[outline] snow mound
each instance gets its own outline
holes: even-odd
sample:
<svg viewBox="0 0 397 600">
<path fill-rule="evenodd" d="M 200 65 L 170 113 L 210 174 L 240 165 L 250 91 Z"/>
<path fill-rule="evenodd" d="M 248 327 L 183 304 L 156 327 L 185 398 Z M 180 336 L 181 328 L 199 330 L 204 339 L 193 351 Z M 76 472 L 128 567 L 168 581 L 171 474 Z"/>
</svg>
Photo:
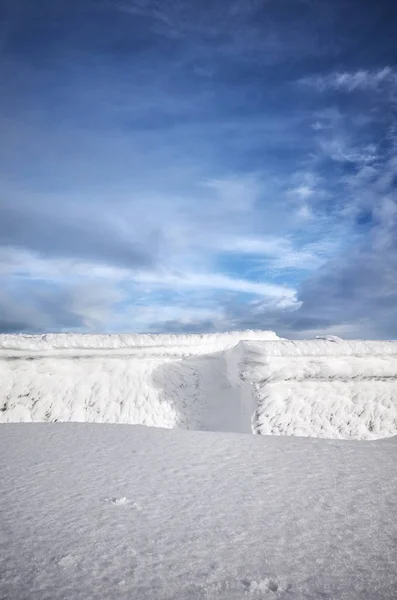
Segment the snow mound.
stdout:
<svg viewBox="0 0 397 600">
<path fill-rule="evenodd" d="M 333 335 L 318 335 L 320 336 L 316 336 L 316 339 L 335 342 L 343 341 L 343 339 L 337 336 Z"/>
<path fill-rule="evenodd" d="M 278 339 L 274 333 L 249 331 L 225 334 L 181 336 L 151 335 L 98 336 L 85 335 L 0 336 L 0 422 L 67 421 L 134 424 L 160 427 L 232 432 L 337 438 L 374 439 L 397 434 L 397 342 L 344 341 L 337 339 L 320 339 L 296 342 Z"/>
<path fill-rule="evenodd" d="M 392 436 L 397 434 L 397 342 L 390 342 L 318 340 L 306 341 L 242 342 L 236 357 L 241 378 L 251 384 L 256 408 L 253 420 L 254 433 L 337 438 L 370 439 Z"/>
<path fill-rule="evenodd" d="M 0 336 L 0 422 L 61 421 L 140 424 L 158 427 L 221 431 L 251 432 L 251 417 L 255 408 L 251 403 L 251 394 L 242 393 L 242 381 L 238 378 L 232 385 L 229 380 L 226 350 L 233 348 L 241 340 L 277 340 L 277 336 L 272 332 L 245 331 L 220 334 L 198 335 L 87 335 L 59 334 L 38 336 L 10 335 Z"/>
</svg>

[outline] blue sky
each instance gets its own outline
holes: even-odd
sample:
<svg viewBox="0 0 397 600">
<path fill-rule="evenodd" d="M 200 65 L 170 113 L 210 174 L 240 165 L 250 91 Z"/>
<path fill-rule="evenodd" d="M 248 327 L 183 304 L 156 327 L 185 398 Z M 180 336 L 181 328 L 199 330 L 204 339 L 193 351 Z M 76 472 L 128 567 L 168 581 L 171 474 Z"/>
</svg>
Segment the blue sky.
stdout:
<svg viewBox="0 0 397 600">
<path fill-rule="evenodd" d="M 328 333 L 349 337 L 397 338 L 397 77 L 395 29 L 397 10 L 391 2 L 288 0 L 170 1 L 146 0 L 0 0 L 0 332 L 85 331 L 199 332 L 248 328 L 272 329 L 285 336 L 296 338 Z"/>
</svg>

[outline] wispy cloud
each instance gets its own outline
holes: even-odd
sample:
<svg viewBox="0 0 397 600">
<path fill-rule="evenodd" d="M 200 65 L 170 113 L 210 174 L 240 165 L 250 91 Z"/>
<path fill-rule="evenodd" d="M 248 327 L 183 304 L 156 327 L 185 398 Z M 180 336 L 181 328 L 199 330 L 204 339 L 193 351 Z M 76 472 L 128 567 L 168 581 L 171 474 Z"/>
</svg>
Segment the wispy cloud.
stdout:
<svg viewBox="0 0 397 600">
<path fill-rule="evenodd" d="M 295 295 L 295 290 L 291 287 L 230 277 L 226 275 L 214 273 L 186 273 L 177 275 L 168 273 L 160 273 L 156 275 L 148 274 L 143 274 L 135 276 L 135 281 L 142 283 L 149 283 L 159 285 L 163 287 L 166 285 L 181 288 L 207 288 L 215 290 L 227 290 L 249 294 L 253 294 L 268 297 L 277 300 L 282 300 L 289 299 L 293 304 Z"/>
<path fill-rule="evenodd" d="M 395 90 L 397 87 L 397 70 L 389 66 L 386 66 L 380 69 L 362 69 L 355 71 L 338 71 L 325 75 L 322 74 L 303 78 L 302 83 L 316 88 L 320 91 L 331 90 L 350 92 L 357 91 L 384 91 L 390 89 Z"/>
<path fill-rule="evenodd" d="M 268 270 L 275 270 L 292 269 L 308 271 L 318 268 L 331 254 L 336 252 L 338 244 L 335 240 L 324 239 L 320 242 L 310 243 L 299 245 L 286 237 L 265 237 L 260 239 L 250 238 L 237 238 L 232 240 L 226 241 L 224 247 L 225 251 L 241 254 L 241 253 L 255 257 L 256 263 L 256 271 L 262 268 L 263 271 Z"/>
<path fill-rule="evenodd" d="M 215 191 L 217 198 L 222 204 L 224 211 L 244 211 L 251 210 L 255 207 L 255 203 L 259 201 L 263 192 L 263 182 L 254 174 L 248 175 L 241 177 L 233 177 L 226 179 L 211 179 L 204 183 L 205 187 L 211 190 Z"/>
</svg>

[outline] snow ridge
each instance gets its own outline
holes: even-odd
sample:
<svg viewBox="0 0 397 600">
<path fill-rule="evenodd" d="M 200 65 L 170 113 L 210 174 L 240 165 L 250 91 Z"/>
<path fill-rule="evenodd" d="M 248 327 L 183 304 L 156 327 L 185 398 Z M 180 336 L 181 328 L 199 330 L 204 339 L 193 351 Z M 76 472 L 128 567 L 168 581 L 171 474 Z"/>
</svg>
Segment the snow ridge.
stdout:
<svg viewBox="0 0 397 600">
<path fill-rule="evenodd" d="M 206 334 L 101 334 L 73 334 L 67 333 L 35 335 L 17 334 L 0 334 L 0 349 L 4 351 L 15 350 L 22 352 L 47 352 L 65 350 L 90 350 L 94 351 L 105 350 L 123 350 L 133 352 L 137 349 L 151 349 L 155 352 L 164 353 L 166 348 L 172 348 L 173 353 L 190 354 L 194 355 L 222 350 L 235 346 L 241 340 L 276 340 L 280 338 L 272 331 L 257 331 L 247 330 L 222 333 Z"/>
<path fill-rule="evenodd" d="M 225 350 L 232 348 L 242 339 L 261 340 L 279 338 L 272 332 L 245 331 L 220 334 L 198 335 L 123 335 L 109 336 L 62 334 L 35 336 L 0 336 L 0 422 L 63 421 L 137 424 L 161 427 L 220 431 L 251 432 L 251 418 L 254 408 L 251 404 L 242 406 L 241 389 L 243 383 L 239 378 L 233 386 L 229 381 Z"/>
<path fill-rule="evenodd" d="M 279 342 L 243 342 L 240 352 L 240 371 L 242 379 L 252 385 L 256 407 L 253 423 L 254 432 L 262 435 L 269 434 L 309 436 L 332 438 L 374 439 L 396 435 L 397 431 L 397 343 L 389 342 L 321 340 L 295 341 L 280 340 Z"/>
<path fill-rule="evenodd" d="M 336 338 L 301 341 L 280 340 L 273 332 L 247 331 L 207 335 L 99 335 L 50 334 L 42 336 L 0 336 L 0 422 L 65 421 L 137 424 L 160 427 L 232 432 L 336 438 L 371 439 L 391 436 L 397 433 L 397 342 L 344 341 Z"/>
</svg>

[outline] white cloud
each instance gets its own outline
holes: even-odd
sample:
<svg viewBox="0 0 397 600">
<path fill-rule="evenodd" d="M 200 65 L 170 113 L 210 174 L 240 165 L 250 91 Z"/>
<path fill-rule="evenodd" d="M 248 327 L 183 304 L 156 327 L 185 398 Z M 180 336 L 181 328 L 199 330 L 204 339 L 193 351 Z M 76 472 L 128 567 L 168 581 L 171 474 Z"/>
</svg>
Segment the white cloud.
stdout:
<svg viewBox="0 0 397 600">
<path fill-rule="evenodd" d="M 183 269 L 174 269 L 170 266 L 156 271 L 138 271 L 76 260 L 42 257 L 32 252 L 16 250 L 9 248 L 0 251 L 0 270 L 4 288 L 11 284 L 10 292 L 2 301 L 3 310 L 8 322 L 20 328 L 34 331 L 53 328 L 54 321 L 58 328 L 71 330 L 77 328 L 111 330 L 133 329 L 142 331 L 151 329 L 151 323 L 179 322 L 181 326 L 207 321 L 222 326 L 223 309 L 218 307 L 217 296 L 221 290 L 225 296 L 242 293 L 257 297 L 275 307 L 294 306 L 296 301 L 295 288 L 266 282 L 266 276 L 261 277 L 262 281 L 253 281 L 212 271 L 203 272 L 188 268 L 187 264 Z M 14 307 L 10 300 L 16 289 L 16 301 Z"/>
<path fill-rule="evenodd" d="M 73 261 L 66 259 L 42 259 L 36 255 L 25 252 L 21 253 L 17 252 L 13 260 L 5 273 L 20 278 L 32 280 L 45 280 L 60 283 L 93 280 L 106 284 L 115 285 L 126 282 L 147 287 L 170 289 L 196 289 L 204 288 L 216 290 L 225 290 L 259 295 L 276 299 L 285 298 L 294 298 L 295 290 L 287 286 L 278 285 L 231 277 L 221 273 L 211 272 L 201 272 L 168 268 L 160 271 L 135 271 L 93 263 Z"/>
<path fill-rule="evenodd" d="M 307 204 L 303 204 L 297 208 L 297 216 L 299 220 L 306 221 L 310 220 L 314 218 L 314 215 L 309 205 Z"/>
<path fill-rule="evenodd" d="M 257 269 L 261 264 L 263 270 L 270 269 L 278 270 L 296 268 L 294 269 L 312 270 L 317 268 L 323 264 L 327 257 L 335 251 L 337 244 L 334 240 L 323 239 L 321 242 L 304 244 L 299 247 L 295 246 L 292 240 L 286 237 L 279 237 L 274 236 L 260 239 L 252 238 L 242 238 L 231 240 L 225 243 L 224 247 L 226 251 L 257 255 Z M 260 260 L 266 258 L 266 262 Z"/>
<path fill-rule="evenodd" d="M 53 258 L 43 257 L 34 252 L 7 247 L 3 248 L 0 247 L 0 274 L 4 276 L 12 276 L 17 279 L 52 281 L 58 283 L 74 282 L 79 280 L 96 279 L 100 281 L 114 281 L 121 280 L 129 274 L 128 270 L 96 262 L 94 263 L 82 260 L 63 258 Z"/>
<path fill-rule="evenodd" d="M 331 89 L 350 92 L 357 90 L 370 90 L 375 91 L 381 89 L 388 88 L 397 89 L 397 71 L 387 66 L 381 69 L 376 69 L 370 70 L 364 69 L 353 71 L 335 72 L 325 76 L 321 75 L 317 76 L 309 77 L 302 79 L 302 83 L 309 85 L 316 88 L 320 91 Z"/>
<path fill-rule="evenodd" d="M 296 195 L 300 198 L 304 200 L 305 200 L 311 197 L 315 193 L 313 188 L 308 185 L 302 185 L 292 189 L 291 192 Z"/>
<path fill-rule="evenodd" d="M 176 274 L 169 272 L 157 273 L 143 272 L 130 279 L 138 283 L 147 284 L 152 284 L 159 287 L 178 289 L 205 288 L 245 293 L 272 298 L 276 301 L 288 299 L 293 304 L 296 291 L 291 287 L 242 279 L 234 278 L 222 274 L 214 273 L 190 273 L 188 272 Z"/>
<path fill-rule="evenodd" d="M 213 323 L 221 323 L 223 318 L 223 312 L 220 308 L 214 307 L 210 307 L 206 308 L 194 306 L 189 307 L 181 304 L 160 304 L 162 305 L 142 306 L 136 305 L 130 306 L 115 316 L 114 323 L 116 328 L 122 330 L 126 327 L 135 331 L 156 330 L 156 326 L 171 322 L 177 322 L 182 326 L 194 325 L 195 323 L 209 321 Z"/>
<path fill-rule="evenodd" d="M 125 295 L 119 288 L 115 287 L 103 286 L 100 281 L 95 283 L 88 281 L 72 288 L 72 293 L 70 297 L 69 310 L 78 318 L 83 326 L 91 330 L 102 327 L 106 323 L 111 323 L 115 304 L 119 303 L 125 299 Z"/>
<path fill-rule="evenodd" d="M 262 183 L 258 177 L 254 175 L 248 175 L 246 176 L 218 179 L 211 179 L 204 183 L 204 186 L 214 191 L 216 200 L 222 204 L 227 211 L 248 211 L 252 209 L 261 196 L 262 190 Z"/>
<path fill-rule="evenodd" d="M 334 133 L 333 137 L 325 138 L 319 141 L 320 147 L 325 155 L 337 162 L 343 162 L 358 163 L 364 165 L 372 164 L 377 158 L 377 152 L 375 144 L 368 144 L 362 147 L 357 145 L 353 146 L 339 133 Z"/>
<path fill-rule="evenodd" d="M 294 203 L 297 216 L 301 219 L 307 219 L 313 217 L 310 206 L 316 203 L 323 198 L 325 194 L 324 189 L 324 183 L 323 179 L 316 171 L 315 165 L 308 163 L 304 169 L 300 170 L 293 174 L 292 179 L 292 184 L 288 187 L 287 192 L 289 199 Z"/>
<path fill-rule="evenodd" d="M 288 242 L 285 238 L 273 236 L 272 237 L 268 236 L 260 239 L 254 238 L 236 238 L 225 241 L 224 246 L 223 246 L 225 250 L 233 252 L 240 252 L 248 254 L 258 254 L 272 256 L 276 256 L 285 251 Z"/>
</svg>

